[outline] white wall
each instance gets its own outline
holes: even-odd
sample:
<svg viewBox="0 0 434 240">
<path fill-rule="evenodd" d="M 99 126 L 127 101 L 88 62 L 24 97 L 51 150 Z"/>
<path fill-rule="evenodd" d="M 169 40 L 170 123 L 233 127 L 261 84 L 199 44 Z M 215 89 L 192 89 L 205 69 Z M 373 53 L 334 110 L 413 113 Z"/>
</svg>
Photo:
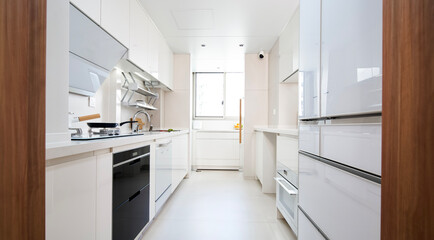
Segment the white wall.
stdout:
<svg viewBox="0 0 434 240">
<path fill-rule="evenodd" d="M 274 45 L 269 54 L 269 61 L 268 84 L 269 95 L 268 107 L 268 121 L 269 125 L 273 126 L 277 126 L 279 123 L 279 40 Z"/>
<path fill-rule="evenodd" d="M 267 53 L 263 59 L 258 58 L 257 54 L 246 54 L 245 59 L 245 99 L 244 138 L 244 178 L 255 178 L 255 166 L 254 127 L 259 125 L 263 126 L 268 124 L 268 59 L 268 55 Z"/>
<path fill-rule="evenodd" d="M 191 69 L 190 54 L 175 54 L 174 59 L 173 78 L 174 84 L 173 91 L 164 93 L 164 124 L 162 125 L 164 128 L 183 129 L 191 129 L 191 120 L 192 116 L 191 107 L 191 85 L 192 87 L 191 78 L 192 74 Z"/>
<path fill-rule="evenodd" d="M 70 141 L 70 137 L 68 131 L 68 106 L 69 72 L 69 1 L 65 0 L 47 0 L 47 32 L 46 55 L 46 143 L 57 142 Z"/>
</svg>

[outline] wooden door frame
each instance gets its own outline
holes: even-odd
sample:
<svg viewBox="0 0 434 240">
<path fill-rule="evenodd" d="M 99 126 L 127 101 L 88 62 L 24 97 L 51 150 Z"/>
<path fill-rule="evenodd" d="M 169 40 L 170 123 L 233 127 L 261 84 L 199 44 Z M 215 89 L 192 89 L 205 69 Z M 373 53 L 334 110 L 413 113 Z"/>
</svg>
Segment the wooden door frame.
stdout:
<svg viewBox="0 0 434 240">
<path fill-rule="evenodd" d="M 45 238 L 45 100 L 46 24 L 46 0 L 1 0 L 0 6 L 0 157 L 0 239 L 34 239 L 41 240 Z"/>
<path fill-rule="evenodd" d="M 382 143 L 382 184 L 381 239 L 387 240 L 434 239 L 434 88 L 434 14 L 434 0 L 383 0 L 383 98 Z"/>
</svg>

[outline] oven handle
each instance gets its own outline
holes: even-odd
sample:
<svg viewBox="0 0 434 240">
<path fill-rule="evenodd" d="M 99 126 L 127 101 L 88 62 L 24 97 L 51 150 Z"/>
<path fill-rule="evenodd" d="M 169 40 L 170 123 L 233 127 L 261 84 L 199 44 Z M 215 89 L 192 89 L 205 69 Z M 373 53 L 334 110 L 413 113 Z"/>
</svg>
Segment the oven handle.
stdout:
<svg viewBox="0 0 434 240">
<path fill-rule="evenodd" d="M 299 192 L 295 189 L 293 190 L 289 190 L 281 181 L 286 181 L 286 180 L 282 178 L 278 178 L 274 177 L 275 181 L 290 195 L 297 195 L 298 193 Z"/>
<path fill-rule="evenodd" d="M 122 165 L 133 161 L 139 159 L 150 155 L 149 151 L 148 153 L 135 157 L 125 161 L 121 162 L 117 164 L 113 165 L 113 169 L 114 168 Z"/>
</svg>

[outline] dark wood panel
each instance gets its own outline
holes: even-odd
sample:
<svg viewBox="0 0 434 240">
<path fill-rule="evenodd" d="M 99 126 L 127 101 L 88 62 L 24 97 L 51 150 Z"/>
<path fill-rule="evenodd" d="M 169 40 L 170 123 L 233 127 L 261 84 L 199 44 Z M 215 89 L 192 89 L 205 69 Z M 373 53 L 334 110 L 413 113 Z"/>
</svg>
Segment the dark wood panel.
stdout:
<svg viewBox="0 0 434 240">
<path fill-rule="evenodd" d="M 382 208 L 381 235 L 383 240 L 434 239 L 434 90 L 434 20 L 434 0 L 383 0 L 383 121 L 382 162 Z"/>
<path fill-rule="evenodd" d="M 0 157 L 0 239 L 45 239 L 45 233 L 45 98 L 46 0 L 1 0 L 0 6 Z"/>
</svg>

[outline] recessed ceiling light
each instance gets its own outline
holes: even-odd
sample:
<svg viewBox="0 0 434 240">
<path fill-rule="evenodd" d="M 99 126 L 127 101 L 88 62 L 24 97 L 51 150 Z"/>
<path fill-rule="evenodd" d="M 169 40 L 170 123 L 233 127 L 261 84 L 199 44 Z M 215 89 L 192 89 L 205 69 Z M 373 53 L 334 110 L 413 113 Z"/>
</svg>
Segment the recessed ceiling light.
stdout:
<svg viewBox="0 0 434 240">
<path fill-rule="evenodd" d="M 244 47 L 244 44 L 239 44 L 239 47 Z"/>
<path fill-rule="evenodd" d="M 201 47 L 206 47 L 206 45 L 205 44 L 201 44 Z"/>
</svg>

